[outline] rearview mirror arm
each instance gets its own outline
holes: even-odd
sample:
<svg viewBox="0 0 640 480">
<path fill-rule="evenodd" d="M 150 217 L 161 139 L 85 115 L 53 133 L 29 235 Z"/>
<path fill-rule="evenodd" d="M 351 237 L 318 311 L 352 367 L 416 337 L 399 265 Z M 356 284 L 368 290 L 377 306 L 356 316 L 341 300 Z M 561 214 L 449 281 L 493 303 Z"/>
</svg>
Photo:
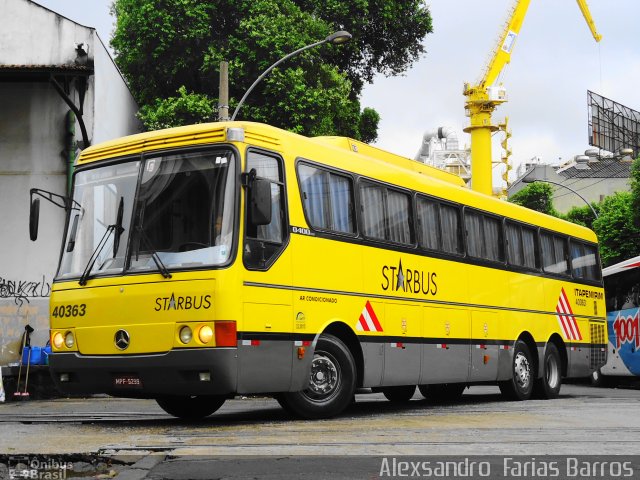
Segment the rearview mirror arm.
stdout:
<svg viewBox="0 0 640 480">
<path fill-rule="evenodd" d="M 81 206 L 78 202 L 74 200 L 69 197 L 63 196 L 52 192 L 37 188 L 31 188 L 30 191 L 30 201 L 33 201 L 33 196 L 37 195 L 47 200 L 57 206 L 61 208 L 65 209 L 65 211 L 74 210 L 81 210 Z"/>
</svg>

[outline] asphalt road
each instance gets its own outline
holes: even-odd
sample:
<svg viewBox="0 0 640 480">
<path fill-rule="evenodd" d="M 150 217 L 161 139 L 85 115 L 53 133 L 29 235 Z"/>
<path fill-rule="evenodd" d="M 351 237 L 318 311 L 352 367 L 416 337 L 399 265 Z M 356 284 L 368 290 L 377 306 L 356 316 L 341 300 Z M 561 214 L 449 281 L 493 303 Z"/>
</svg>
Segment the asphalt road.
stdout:
<svg viewBox="0 0 640 480">
<path fill-rule="evenodd" d="M 242 465 L 238 478 L 255 477 L 254 470 L 269 479 L 268 465 L 260 458 L 281 459 L 273 478 L 281 478 L 284 471 L 296 471 L 296 457 L 309 456 L 301 468 L 319 475 L 329 456 L 358 458 L 362 456 L 461 455 L 633 455 L 640 452 L 640 389 L 598 389 L 583 385 L 564 385 L 560 397 L 554 400 L 504 401 L 495 387 L 473 387 L 467 390 L 459 402 L 443 405 L 431 404 L 417 393 L 411 402 L 401 405 L 391 404 L 381 394 L 358 395 L 356 403 L 341 417 L 319 421 L 303 421 L 290 418 L 273 399 L 265 398 L 239 398 L 229 401 L 216 413 L 203 421 L 190 423 L 169 417 L 153 401 L 104 398 L 28 401 L 0 404 L 0 453 L 5 460 L 22 455 L 52 455 L 78 463 L 76 470 L 95 459 L 114 459 L 105 466 L 107 478 L 121 472 L 117 478 L 212 478 L 211 472 L 197 476 L 207 459 L 224 458 L 234 473 Z M 237 462 L 232 456 L 258 456 L 251 461 Z M 290 478 L 304 478 L 302 471 Z"/>
</svg>

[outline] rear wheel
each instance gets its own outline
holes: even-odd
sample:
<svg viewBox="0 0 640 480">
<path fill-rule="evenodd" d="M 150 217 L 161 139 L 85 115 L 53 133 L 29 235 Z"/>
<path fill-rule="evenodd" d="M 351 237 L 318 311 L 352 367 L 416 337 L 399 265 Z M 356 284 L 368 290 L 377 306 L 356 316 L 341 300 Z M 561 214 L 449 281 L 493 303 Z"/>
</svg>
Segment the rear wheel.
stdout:
<svg viewBox="0 0 640 480">
<path fill-rule="evenodd" d="M 592 373 L 590 378 L 592 386 L 596 387 L 605 388 L 609 388 L 615 386 L 614 383 L 613 378 L 602 374 L 601 369 L 597 369 Z"/>
<path fill-rule="evenodd" d="M 168 396 L 157 398 L 156 401 L 161 408 L 167 413 L 178 418 L 193 420 L 203 418 L 210 415 L 219 409 L 224 403 L 227 397 L 226 396 Z"/>
<path fill-rule="evenodd" d="M 401 386 L 385 387 L 381 389 L 384 396 L 390 401 L 396 403 L 402 403 L 407 402 L 413 397 L 416 388 L 415 385 L 411 385 L 407 386 Z"/>
<path fill-rule="evenodd" d="M 548 399 L 557 398 L 559 394 L 562 383 L 561 366 L 561 358 L 556 345 L 552 343 L 548 343 L 546 347 L 543 362 L 543 376 L 535 381 L 535 393 L 538 398 Z"/>
<path fill-rule="evenodd" d="M 519 340 L 515 343 L 511 369 L 512 379 L 499 383 L 500 390 L 505 397 L 514 400 L 526 400 L 530 398 L 532 394 L 534 381 L 534 366 L 529 348 L 523 340 Z"/>
<path fill-rule="evenodd" d="M 339 414 L 351 403 L 354 396 L 356 384 L 356 368 L 352 354 L 341 340 L 332 335 L 327 334 L 321 336 L 318 340 L 311 366 L 309 384 L 305 390 L 298 392 L 288 392 L 280 394 L 277 398 L 280 404 L 288 411 L 300 417 L 310 419 L 326 418 Z"/>
<path fill-rule="evenodd" d="M 457 383 L 452 384 L 443 384 L 423 385 L 419 385 L 419 391 L 426 399 L 437 402 L 443 402 L 454 401 L 460 398 L 465 388 L 465 384 Z"/>
</svg>

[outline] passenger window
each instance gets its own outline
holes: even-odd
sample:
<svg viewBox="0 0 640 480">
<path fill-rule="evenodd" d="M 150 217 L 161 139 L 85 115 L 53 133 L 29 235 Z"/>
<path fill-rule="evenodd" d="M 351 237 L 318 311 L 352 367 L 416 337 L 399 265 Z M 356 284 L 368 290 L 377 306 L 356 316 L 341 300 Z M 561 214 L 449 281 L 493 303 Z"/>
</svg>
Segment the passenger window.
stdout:
<svg viewBox="0 0 640 480">
<path fill-rule="evenodd" d="M 360 199 L 362 208 L 363 230 L 364 235 L 371 238 L 383 240 L 386 240 L 385 226 L 384 203 L 384 188 L 380 186 L 363 182 L 360 189 Z"/>
<path fill-rule="evenodd" d="M 465 210 L 465 224 L 467 232 L 467 246 L 469 255 L 475 257 L 500 262 L 504 261 L 503 243 L 501 222 L 498 218 L 486 215 L 470 210 Z"/>
<path fill-rule="evenodd" d="M 571 259 L 572 269 L 574 277 L 581 279 L 596 280 L 600 280 L 600 275 L 598 265 L 596 248 L 593 246 L 571 241 Z"/>
<path fill-rule="evenodd" d="M 340 233 L 351 234 L 355 233 L 353 218 L 353 190 L 352 181 L 350 177 L 301 163 L 298 167 L 304 210 L 309 223 L 313 228 L 327 230 Z"/>
<path fill-rule="evenodd" d="M 541 234 L 543 268 L 545 272 L 567 275 L 569 274 L 567 259 L 568 255 L 567 242 L 565 237 L 543 232 Z"/>
<path fill-rule="evenodd" d="M 439 237 L 440 239 L 439 216 L 439 212 L 438 203 L 423 197 L 418 197 L 416 204 L 417 225 L 419 244 L 422 248 L 433 250 L 439 250 L 440 246 Z"/>
<path fill-rule="evenodd" d="M 363 232 L 365 236 L 376 239 L 405 244 L 412 244 L 409 218 L 411 214 L 410 195 L 365 181 L 360 185 L 360 197 L 363 225 Z"/>
<path fill-rule="evenodd" d="M 523 267 L 531 269 L 536 269 L 538 264 L 537 260 L 536 234 L 536 230 L 523 225 L 516 224 L 508 221 L 506 226 L 507 244 L 507 256 L 509 264 Z"/>
<path fill-rule="evenodd" d="M 460 209 L 457 207 L 442 203 L 444 204 L 440 204 L 440 211 L 442 247 L 444 252 L 456 254 L 464 254 L 461 232 Z"/>
</svg>

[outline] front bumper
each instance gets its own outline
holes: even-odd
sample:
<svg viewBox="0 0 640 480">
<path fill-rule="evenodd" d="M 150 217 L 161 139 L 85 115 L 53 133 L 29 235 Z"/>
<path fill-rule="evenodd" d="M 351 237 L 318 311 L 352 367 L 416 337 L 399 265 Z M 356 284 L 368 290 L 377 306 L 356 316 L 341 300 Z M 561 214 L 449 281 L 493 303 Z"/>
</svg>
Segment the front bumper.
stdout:
<svg viewBox="0 0 640 480">
<path fill-rule="evenodd" d="M 50 370 L 55 384 L 61 392 L 73 394 L 89 394 L 104 393 L 118 397 L 152 398 L 164 395 L 217 395 L 234 393 L 237 388 L 237 348 L 209 348 L 208 349 L 174 350 L 159 354 L 108 356 L 89 356 L 76 353 L 55 353 L 50 355 L 49 360 Z M 116 379 L 126 378 L 139 378 L 137 383 L 117 384 Z M 202 373 L 208 373 L 209 380 L 202 380 Z M 61 382 L 61 376 L 67 380 Z"/>
</svg>

